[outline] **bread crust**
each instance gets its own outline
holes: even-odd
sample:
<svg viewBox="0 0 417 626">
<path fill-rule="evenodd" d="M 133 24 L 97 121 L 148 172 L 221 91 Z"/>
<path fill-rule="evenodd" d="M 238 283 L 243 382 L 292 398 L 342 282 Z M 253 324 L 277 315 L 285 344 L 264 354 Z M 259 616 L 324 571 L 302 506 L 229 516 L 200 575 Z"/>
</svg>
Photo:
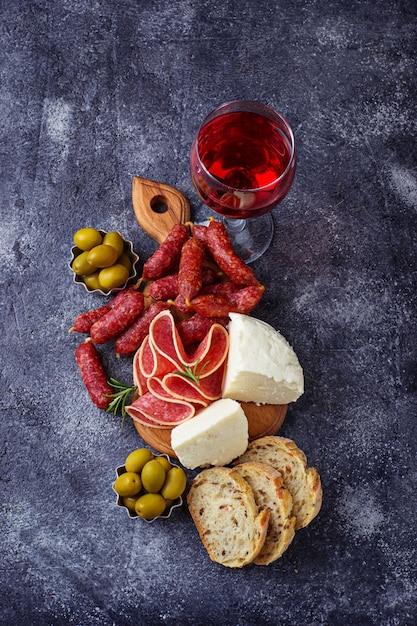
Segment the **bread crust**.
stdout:
<svg viewBox="0 0 417 626">
<path fill-rule="evenodd" d="M 255 440 L 249 444 L 245 453 L 237 460 L 238 464 L 255 461 L 265 463 L 273 467 L 282 474 L 283 480 L 293 499 L 293 509 L 292 514 L 296 517 L 295 530 L 305 527 L 315 518 L 320 510 L 322 502 L 322 489 L 320 476 L 316 468 L 308 467 L 305 453 L 299 449 L 292 439 L 271 435 Z"/>
<path fill-rule="evenodd" d="M 267 508 L 260 509 L 256 503 L 253 490 L 244 478 L 234 469 L 223 467 L 214 467 L 201 471 L 194 480 L 187 497 L 188 507 L 202 542 L 209 555 L 210 559 L 227 567 L 234 568 L 240 568 L 252 562 L 257 556 L 264 545 L 269 525 L 270 513 Z"/>
<path fill-rule="evenodd" d="M 284 484 L 281 473 L 271 466 L 260 462 L 246 462 L 234 467 L 249 484 L 252 488 L 257 506 L 269 508 L 270 514 L 270 521 L 265 542 L 258 556 L 253 560 L 256 565 L 268 565 L 282 556 L 294 538 L 296 517 L 291 515 L 293 504 L 292 496 Z"/>
</svg>

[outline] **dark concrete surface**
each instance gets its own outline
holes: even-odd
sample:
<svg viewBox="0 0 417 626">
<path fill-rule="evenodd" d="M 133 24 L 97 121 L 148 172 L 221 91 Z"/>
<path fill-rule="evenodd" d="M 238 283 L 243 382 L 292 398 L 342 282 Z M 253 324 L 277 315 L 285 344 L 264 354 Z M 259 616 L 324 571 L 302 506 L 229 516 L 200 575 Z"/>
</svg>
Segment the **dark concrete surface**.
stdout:
<svg viewBox="0 0 417 626">
<path fill-rule="evenodd" d="M 417 624 L 416 529 L 416 291 L 417 229 L 416 86 L 417 8 L 410 0 L 353 1 L 341 0 L 211 0 L 137 0 L 16 0 L 2 3 L 1 14 L 1 299 L 0 618 L 1 625 L 171 625 L 400 626 Z M 300 531 L 284 556 L 271 566 L 230 570 L 210 562 L 185 507 L 163 523 L 132 521 L 116 505 L 111 487 L 116 466 L 141 442 L 130 421 L 121 435 L 119 420 L 94 408 L 84 390 L 72 354 L 81 338 L 67 332 L 77 314 L 104 301 L 73 284 L 68 265 L 73 232 L 84 225 L 121 230 L 144 260 L 156 246 L 135 222 L 130 198 L 133 174 L 175 185 L 190 198 L 193 219 L 206 216 L 189 179 L 188 156 L 192 138 L 202 118 L 221 102 L 238 98 L 259 99 L 279 109 L 293 125 L 299 153 L 297 177 L 286 201 L 273 212 L 276 230 L 272 247 L 253 267 L 268 290 L 254 314 L 280 330 L 296 350 L 305 373 L 306 394 L 290 408 L 281 433 L 294 439 L 322 475 L 324 498 L 321 513 L 308 528 Z M 115 359 L 110 346 L 101 351 L 111 375 L 130 382 L 131 359 Z"/>
</svg>

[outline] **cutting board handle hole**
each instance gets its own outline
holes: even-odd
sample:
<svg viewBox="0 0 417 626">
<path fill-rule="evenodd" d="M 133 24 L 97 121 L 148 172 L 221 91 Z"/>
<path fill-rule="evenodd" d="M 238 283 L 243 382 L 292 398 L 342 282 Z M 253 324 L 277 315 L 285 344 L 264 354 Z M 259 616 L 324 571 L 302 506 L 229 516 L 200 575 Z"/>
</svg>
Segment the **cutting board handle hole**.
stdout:
<svg viewBox="0 0 417 626">
<path fill-rule="evenodd" d="M 168 203 L 169 205 L 167 198 L 162 195 L 155 195 L 157 196 L 153 197 L 150 203 L 151 208 L 155 213 L 162 214 L 168 211 Z"/>
</svg>

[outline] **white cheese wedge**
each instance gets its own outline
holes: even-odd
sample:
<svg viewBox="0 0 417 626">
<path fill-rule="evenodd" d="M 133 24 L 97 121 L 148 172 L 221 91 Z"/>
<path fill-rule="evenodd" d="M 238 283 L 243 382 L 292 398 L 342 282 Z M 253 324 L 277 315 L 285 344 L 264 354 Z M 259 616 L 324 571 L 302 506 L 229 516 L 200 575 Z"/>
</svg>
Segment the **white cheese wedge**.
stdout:
<svg viewBox="0 0 417 626">
<path fill-rule="evenodd" d="M 258 319 L 245 315 L 234 313 L 229 314 L 231 321 L 228 327 L 230 343 L 225 380 L 223 386 L 222 397 L 248 402 L 276 404 L 285 404 L 296 401 L 304 392 L 304 380 L 302 368 L 294 351 L 286 339 L 270 325 Z"/>
<path fill-rule="evenodd" d="M 221 466 L 226 465 L 245 452 L 248 445 L 248 422 L 245 414 L 239 403 L 230 399 L 221 399 L 214 402 L 204 409 L 193 418 L 173 428 L 171 434 L 171 445 L 179 460 L 185 468 L 192 469 L 202 466 Z"/>
</svg>

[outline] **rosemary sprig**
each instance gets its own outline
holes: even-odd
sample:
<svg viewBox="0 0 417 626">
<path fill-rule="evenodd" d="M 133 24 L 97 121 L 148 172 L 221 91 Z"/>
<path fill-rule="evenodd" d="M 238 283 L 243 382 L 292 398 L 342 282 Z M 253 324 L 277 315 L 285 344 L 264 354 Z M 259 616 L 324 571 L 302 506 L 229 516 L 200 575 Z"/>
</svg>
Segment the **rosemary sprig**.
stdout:
<svg viewBox="0 0 417 626">
<path fill-rule="evenodd" d="M 198 368 L 200 364 L 200 359 L 198 359 L 192 368 L 190 366 L 184 365 L 184 371 L 176 370 L 174 373 L 184 377 L 194 382 L 198 385 L 200 384 L 200 378 L 202 373 L 209 363 L 209 360 L 202 364 L 198 372 Z"/>
<path fill-rule="evenodd" d="M 108 394 L 106 397 L 113 398 L 105 412 L 112 412 L 115 417 L 120 410 L 122 418 L 121 425 L 121 433 L 123 432 L 126 414 L 126 405 L 131 394 L 135 392 L 137 388 L 135 385 L 129 386 L 111 377 L 108 381 L 110 386 L 117 390 L 114 394 Z"/>
</svg>

